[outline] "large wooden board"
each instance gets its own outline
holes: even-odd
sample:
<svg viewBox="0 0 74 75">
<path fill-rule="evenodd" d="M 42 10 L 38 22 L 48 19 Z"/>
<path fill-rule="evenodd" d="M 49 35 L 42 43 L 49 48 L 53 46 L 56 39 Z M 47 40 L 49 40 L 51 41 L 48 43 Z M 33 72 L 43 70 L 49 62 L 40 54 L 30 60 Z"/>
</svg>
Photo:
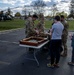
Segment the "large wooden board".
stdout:
<svg viewBox="0 0 74 75">
<path fill-rule="evenodd" d="M 37 46 L 42 43 L 46 41 L 47 39 L 40 37 L 31 37 L 27 38 L 20 40 L 20 44 L 33 46 Z"/>
</svg>

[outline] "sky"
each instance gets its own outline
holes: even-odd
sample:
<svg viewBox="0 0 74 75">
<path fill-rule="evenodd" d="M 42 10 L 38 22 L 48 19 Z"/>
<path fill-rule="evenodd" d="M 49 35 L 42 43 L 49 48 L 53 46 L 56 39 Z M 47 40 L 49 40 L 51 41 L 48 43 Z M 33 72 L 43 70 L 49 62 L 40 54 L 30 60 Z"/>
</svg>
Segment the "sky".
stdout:
<svg viewBox="0 0 74 75">
<path fill-rule="evenodd" d="M 0 0 L 0 10 L 5 10 L 9 7 L 10 8 L 14 8 L 19 6 L 19 8 L 15 9 L 13 9 L 13 11 L 14 13 L 19 11 L 20 13 L 22 9 L 23 8 L 20 8 L 20 6 L 23 7 L 25 5 L 30 5 L 33 1 L 37 1 L 35 0 Z M 43 0 L 49 8 L 55 3 L 56 3 L 59 10 L 59 11 L 63 11 L 63 10 L 67 12 L 68 14 L 69 12 L 69 10 L 70 0 Z M 46 12 L 47 15 L 49 12 Z"/>
</svg>

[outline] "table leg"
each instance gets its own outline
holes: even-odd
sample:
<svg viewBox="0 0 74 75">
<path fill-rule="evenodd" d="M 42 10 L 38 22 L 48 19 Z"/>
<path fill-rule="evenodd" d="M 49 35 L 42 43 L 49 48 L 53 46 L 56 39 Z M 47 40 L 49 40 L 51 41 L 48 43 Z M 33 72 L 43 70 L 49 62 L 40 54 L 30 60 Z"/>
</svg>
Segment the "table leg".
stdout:
<svg viewBox="0 0 74 75">
<path fill-rule="evenodd" d="M 38 68 L 39 66 L 39 62 L 36 56 L 36 53 L 39 51 L 35 49 L 34 48 L 33 55 L 34 58 L 28 58 L 26 57 L 25 59 L 36 61 Z M 25 64 L 23 63 L 22 63 L 23 65 Z M 28 49 L 27 47 L 26 49 Z"/>
<path fill-rule="evenodd" d="M 34 53 L 32 54 L 34 54 L 34 58 L 37 64 L 38 67 L 39 65 L 39 63 L 36 56 L 37 50 L 34 49 Z"/>
</svg>

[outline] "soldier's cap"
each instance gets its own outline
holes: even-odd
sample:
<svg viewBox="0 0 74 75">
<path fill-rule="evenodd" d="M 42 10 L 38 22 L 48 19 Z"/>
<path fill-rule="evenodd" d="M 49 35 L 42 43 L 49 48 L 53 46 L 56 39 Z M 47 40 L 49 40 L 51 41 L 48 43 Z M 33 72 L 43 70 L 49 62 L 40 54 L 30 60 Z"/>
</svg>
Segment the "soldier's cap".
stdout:
<svg viewBox="0 0 74 75">
<path fill-rule="evenodd" d="M 35 14 L 31 17 L 37 18 L 39 17 Z"/>
</svg>

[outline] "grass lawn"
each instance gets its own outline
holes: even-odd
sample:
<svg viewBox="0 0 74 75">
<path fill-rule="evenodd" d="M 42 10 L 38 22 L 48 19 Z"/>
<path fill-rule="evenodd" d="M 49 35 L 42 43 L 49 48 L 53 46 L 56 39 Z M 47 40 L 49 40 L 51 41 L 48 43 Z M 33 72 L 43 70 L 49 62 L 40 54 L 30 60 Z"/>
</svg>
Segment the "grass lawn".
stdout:
<svg viewBox="0 0 74 75">
<path fill-rule="evenodd" d="M 19 28 L 23 28 L 24 26 L 24 22 L 25 24 L 24 20 L 16 19 L 15 20 L 11 20 L 10 22 L 10 20 L 4 21 L 0 21 L 0 32 L 2 30 L 6 30 Z"/>
<path fill-rule="evenodd" d="M 74 20 L 70 21 L 68 21 L 69 25 L 69 30 L 74 30 Z"/>
<path fill-rule="evenodd" d="M 17 19 L 15 19 L 11 21 L 0 21 L 0 31 L 5 30 L 13 29 L 20 28 L 24 28 L 25 27 L 24 23 L 25 25 L 25 21 L 23 20 Z M 74 30 L 74 24 L 73 26 L 74 22 L 74 21 L 68 21 L 69 25 L 69 30 Z M 51 27 L 52 21 L 45 21 L 45 27 L 49 29 Z M 36 21 L 36 23 L 37 23 L 37 22 Z"/>
</svg>

